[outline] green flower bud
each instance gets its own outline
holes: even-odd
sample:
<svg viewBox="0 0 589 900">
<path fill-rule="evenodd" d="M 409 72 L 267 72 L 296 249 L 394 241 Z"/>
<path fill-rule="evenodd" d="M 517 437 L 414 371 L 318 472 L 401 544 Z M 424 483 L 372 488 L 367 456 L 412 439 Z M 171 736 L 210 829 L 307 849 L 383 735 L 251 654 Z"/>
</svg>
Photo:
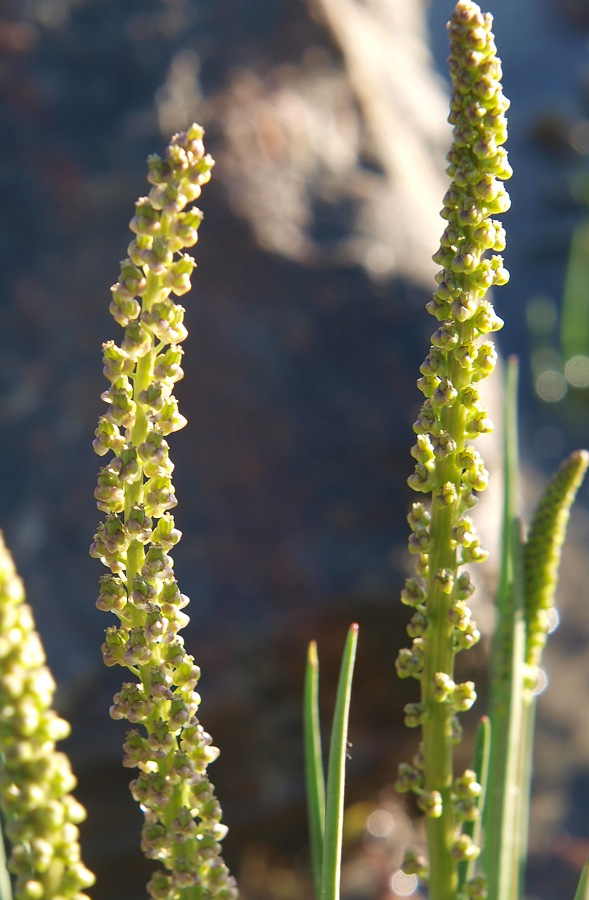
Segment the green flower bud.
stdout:
<svg viewBox="0 0 589 900">
<path fill-rule="evenodd" d="M 106 378 L 114 383 L 122 377 L 132 374 L 134 367 L 133 362 L 125 351 L 120 348 L 113 341 L 109 341 L 103 344 L 103 359 L 104 365 L 103 372 Z"/>
<path fill-rule="evenodd" d="M 430 791 L 423 791 L 418 799 L 418 805 L 429 818 L 440 818 L 443 810 L 442 799 L 440 792 L 434 790 Z"/>
<path fill-rule="evenodd" d="M 198 229 L 202 221 L 203 216 L 201 211 L 197 209 L 192 209 L 177 216 L 171 229 L 172 233 L 178 240 L 182 247 L 192 247 L 197 243 L 198 237 Z"/>
<path fill-rule="evenodd" d="M 179 413 L 177 400 L 172 395 L 164 404 L 161 410 L 152 417 L 154 421 L 163 435 L 167 435 L 171 433 L 182 429 L 187 423 L 186 418 Z"/>
<path fill-rule="evenodd" d="M 152 236 L 158 235 L 161 230 L 160 214 L 154 207 L 148 197 L 141 197 L 136 202 L 136 210 L 135 215 L 131 220 L 129 224 L 129 229 L 137 234 L 146 234 Z"/>
<path fill-rule="evenodd" d="M 144 544 L 148 542 L 152 537 L 152 520 L 145 511 L 145 507 L 141 504 L 136 504 L 130 509 L 126 518 L 125 527 L 129 539 L 136 540 Z"/>
<path fill-rule="evenodd" d="M 170 383 L 177 382 L 183 378 L 184 373 L 180 365 L 183 354 L 182 348 L 173 344 L 166 350 L 165 354 L 160 355 L 156 358 L 154 366 L 154 377 L 159 380 L 164 380 Z"/>
<path fill-rule="evenodd" d="M 423 880 L 426 880 L 428 875 L 428 869 L 427 862 L 424 856 L 411 849 L 406 849 L 404 859 L 402 865 L 402 871 L 407 875 L 416 875 Z"/>
<path fill-rule="evenodd" d="M 480 848 L 473 842 L 471 837 L 465 834 L 461 834 L 457 839 L 452 849 L 452 854 L 459 860 L 463 860 L 468 861 L 477 859 L 480 854 Z"/>
<path fill-rule="evenodd" d="M 439 672 L 434 675 L 433 682 L 433 689 L 432 696 L 435 701 L 439 703 L 445 702 L 453 696 L 455 688 L 456 687 L 454 681 L 445 672 Z"/>
<path fill-rule="evenodd" d="M 190 279 L 193 271 L 196 265 L 196 261 L 190 255 L 184 254 L 168 269 L 162 282 L 173 291 L 176 295 L 181 295 L 187 293 L 191 287 L 191 283 Z"/>
<path fill-rule="evenodd" d="M 157 526 L 152 535 L 152 541 L 160 546 L 166 552 L 176 545 L 181 538 L 182 534 L 175 526 L 173 517 L 168 513 L 164 513 L 158 522 Z"/>
<path fill-rule="evenodd" d="M 464 712 L 471 708 L 476 700 L 476 694 L 474 682 L 468 681 L 455 686 L 452 696 L 453 703 L 457 711 Z"/>
<path fill-rule="evenodd" d="M 100 582 L 100 592 L 96 604 L 98 609 L 105 611 L 121 612 L 124 608 L 127 602 L 127 592 L 123 581 L 113 575 L 106 575 L 101 577 Z"/>
<path fill-rule="evenodd" d="M 136 411 L 136 403 L 131 399 L 132 393 L 130 387 L 122 378 L 117 384 L 112 386 L 108 391 L 103 392 L 101 398 L 110 406 L 104 418 L 114 426 L 124 428 L 130 428 L 134 422 Z"/>
<path fill-rule="evenodd" d="M 421 672 L 423 667 L 423 657 L 421 653 L 415 653 L 408 649 L 404 648 L 400 650 L 395 663 L 398 677 L 402 679 L 413 677 L 419 678 Z"/>
<path fill-rule="evenodd" d="M 110 313 L 118 324 L 125 327 L 139 316 L 140 312 L 140 305 L 133 295 L 128 292 L 120 283 L 116 283 L 111 289 L 113 297 L 109 307 Z"/>
<path fill-rule="evenodd" d="M 104 416 L 99 419 L 97 428 L 95 431 L 95 439 L 93 443 L 93 448 L 97 455 L 104 456 L 110 451 L 118 454 L 124 445 L 124 438 L 120 431 L 118 426 L 115 425 Z"/>
<path fill-rule="evenodd" d="M 395 785 L 395 789 L 401 793 L 406 793 L 410 791 L 417 793 L 422 790 L 423 784 L 423 778 L 422 773 L 412 766 L 406 763 L 400 763 L 398 769 L 398 776 Z"/>
<path fill-rule="evenodd" d="M 424 715 L 424 708 L 422 703 L 407 703 L 404 708 L 405 718 L 405 726 L 411 728 L 418 727 L 422 724 Z"/>
<path fill-rule="evenodd" d="M 149 333 L 139 321 L 133 321 L 127 325 L 122 343 L 122 347 L 133 360 L 137 360 L 146 356 L 152 349 L 152 340 Z"/>
<path fill-rule="evenodd" d="M 170 477 L 166 474 L 162 475 L 153 475 L 145 485 L 144 497 L 145 507 L 148 514 L 154 517 L 159 517 L 167 510 L 171 509 L 177 505 L 177 500 L 173 490 L 173 486 Z"/>
</svg>

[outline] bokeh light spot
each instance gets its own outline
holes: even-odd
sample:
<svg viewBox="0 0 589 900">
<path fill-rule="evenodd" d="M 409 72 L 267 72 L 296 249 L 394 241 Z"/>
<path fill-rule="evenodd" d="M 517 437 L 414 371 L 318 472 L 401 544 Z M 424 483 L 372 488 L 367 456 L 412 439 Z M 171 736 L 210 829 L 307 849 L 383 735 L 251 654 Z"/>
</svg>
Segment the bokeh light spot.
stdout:
<svg viewBox="0 0 589 900">
<path fill-rule="evenodd" d="M 392 888 L 398 896 L 404 897 L 413 895 L 417 889 L 418 883 L 417 875 L 407 875 L 399 869 L 392 877 L 390 883 Z"/>
<path fill-rule="evenodd" d="M 567 383 L 563 374 L 555 370 L 549 369 L 541 373 L 536 380 L 536 392 L 541 399 L 547 402 L 558 402 L 565 396 L 567 389 Z"/>
<path fill-rule="evenodd" d="M 565 376 L 570 385 L 577 388 L 585 388 L 589 386 L 589 357 L 582 355 L 576 355 L 567 361 L 565 368 Z"/>
<path fill-rule="evenodd" d="M 395 826 L 395 820 L 392 813 L 384 809 L 378 809 L 370 814 L 367 820 L 366 827 L 368 831 L 372 836 L 380 838 L 386 837 L 391 834 Z"/>
</svg>

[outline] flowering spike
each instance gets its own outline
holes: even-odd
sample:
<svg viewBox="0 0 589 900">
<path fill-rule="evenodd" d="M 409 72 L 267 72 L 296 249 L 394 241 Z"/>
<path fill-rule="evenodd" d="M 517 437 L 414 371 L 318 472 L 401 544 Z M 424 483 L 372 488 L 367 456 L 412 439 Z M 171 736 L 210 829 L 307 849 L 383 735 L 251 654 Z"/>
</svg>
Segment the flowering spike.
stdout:
<svg viewBox="0 0 589 900">
<path fill-rule="evenodd" d="M 166 437 L 186 424 L 173 394 L 174 384 L 182 378 L 180 342 L 185 339 L 184 310 L 172 297 L 188 293 L 195 260 L 182 251 L 196 243 L 202 212 L 185 208 L 197 198 L 210 176 L 213 160 L 204 151 L 201 128 L 195 125 L 173 137 L 163 159 L 153 155 L 148 162 L 151 191 L 137 201 L 130 228 L 134 235 L 112 293 L 111 314 L 125 330 L 120 348 L 112 340 L 104 344 L 104 372 L 111 385 L 102 395 L 108 407 L 97 428 L 94 446 L 98 455 L 115 454 L 100 471 L 95 497 L 107 517 L 99 527 L 90 550 L 111 572 L 102 578 L 97 608 L 114 613 L 119 623 L 106 628 L 103 655 L 106 666 L 124 666 L 136 680 L 126 682 L 115 696 L 110 712 L 113 719 L 125 719 L 138 727 L 128 731 L 123 765 L 140 769 L 130 788 L 145 814 L 141 848 L 149 858 L 161 861 L 164 869 L 156 872 L 147 887 L 153 900 L 175 900 L 180 897 L 227 900 L 238 896 L 236 887 L 222 859 L 220 842 L 227 831 L 206 768 L 219 754 L 196 717 L 201 697 L 194 690 L 200 674 L 179 633 L 189 620 L 182 609 L 188 601 L 176 584 L 170 552 L 181 536 L 169 511 L 177 504 Z"/>
<path fill-rule="evenodd" d="M 94 883 L 94 876 L 81 862 L 77 825 L 86 817 L 86 811 L 70 794 L 77 784 L 67 756 L 55 749 L 56 742 L 69 735 L 69 725 L 51 709 L 55 685 L 45 661 L 45 654 L 36 630 L 32 611 L 25 601 L 24 589 L 0 532 L 0 741 L 3 759 L 0 774 L 0 797 L 6 835 L 10 841 L 11 851 L 8 868 L 16 876 L 14 900 L 52 900 L 89 900 L 83 890 Z"/>
<path fill-rule="evenodd" d="M 456 713 L 466 711 L 476 699 L 473 682 L 454 683 L 455 654 L 475 644 L 480 635 L 465 602 L 472 588 L 467 574 L 459 567 L 487 558 L 469 513 L 489 479 L 481 456 L 469 441 L 493 428 L 481 403 L 478 383 L 495 369 L 496 351 L 488 335 L 502 326 L 486 294 L 490 287 L 506 283 L 508 276 L 499 253 L 505 245 L 505 232 L 495 217 L 508 209 L 510 200 L 501 182 L 512 175 L 503 145 L 507 137 L 505 113 L 509 105 L 501 90 L 501 67 L 491 29 L 492 16 L 482 13 L 473 0 L 459 0 L 448 25 L 452 92 L 449 120 L 453 126 L 453 142 L 447 158 L 451 184 L 445 196 L 441 216 L 447 222 L 434 260 L 442 267 L 436 277 L 437 288 L 426 308 L 436 320 L 436 329 L 417 384 L 425 399 L 414 429 L 419 438 L 411 452 L 417 463 L 408 484 L 422 495 L 431 494 L 430 508 L 415 503 L 409 519 L 412 532 L 409 540 L 416 576 L 408 581 L 401 600 L 418 611 L 407 630 L 414 638 L 412 651 L 402 650 L 396 667 L 402 677 L 412 676 L 421 680 L 421 702 L 406 706 L 406 721 L 409 726 L 421 725 L 423 734 L 423 792 L 421 796 L 430 847 L 430 894 L 433 900 L 457 895 L 459 863 L 478 854 L 478 849 L 460 829 L 465 817 L 463 797 L 459 804 L 453 790 L 453 745 L 459 732 Z"/>
<path fill-rule="evenodd" d="M 533 519 L 524 548 L 526 627 L 526 664 L 530 667 L 529 672 L 531 687 L 535 686 L 537 668 L 545 644 L 549 626 L 549 613 L 553 606 L 561 555 L 571 508 L 589 465 L 589 453 L 583 449 L 572 453 L 564 460 L 546 487 Z"/>
</svg>

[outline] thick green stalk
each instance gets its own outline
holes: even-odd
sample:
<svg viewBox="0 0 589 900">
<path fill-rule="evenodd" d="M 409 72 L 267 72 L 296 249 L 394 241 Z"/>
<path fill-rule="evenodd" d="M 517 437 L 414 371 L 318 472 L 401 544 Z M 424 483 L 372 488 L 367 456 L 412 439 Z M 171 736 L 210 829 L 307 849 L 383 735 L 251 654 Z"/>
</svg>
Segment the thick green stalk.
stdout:
<svg viewBox="0 0 589 900">
<path fill-rule="evenodd" d="M 451 704 L 438 702 L 435 674 L 443 673 L 453 681 L 456 649 L 451 613 L 454 597 L 443 590 L 436 573 L 443 571 L 450 574 L 453 582 L 457 580 L 459 564 L 454 534 L 461 517 L 458 504 L 447 504 L 441 497 L 434 494 L 431 507 L 429 571 L 426 613 L 431 631 L 422 682 L 422 699 L 424 706 L 423 742 L 424 774 L 424 787 L 426 791 L 438 791 L 442 799 L 442 812 L 439 818 L 428 817 L 426 822 L 430 860 L 430 879 L 435 886 L 436 896 L 449 900 L 455 895 L 458 882 L 457 860 L 452 854 L 456 834 L 456 823 L 452 800 L 453 776 L 453 723 L 454 711 Z M 465 446 L 466 408 L 459 403 L 442 410 L 440 417 L 441 427 L 456 445 L 456 453 L 448 455 L 439 465 L 439 485 L 448 484 L 460 485 L 462 472 L 456 461 Z M 454 360 L 450 360 L 451 382 L 460 393 L 468 381 L 463 368 Z M 458 329 L 462 336 L 468 330 L 464 324 Z"/>
<path fill-rule="evenodd" d="M 443 267 L 436 277 L 438 287 L 426 309 L 438 322 L 417 386 L 426 398 L 414 427 L 418 440 L 411 452 L 417 464 L 408 484 L 416 491 L 431 496 L 430 507 L 416 501 L 408 517 L 411 533 L 408 547 L 415 558 L 415 576 L 407 580 L 401 600 L 415 611 L 407 629 L 413 645 L 401 651 L 396 663 L 399 677 L 414 677 L 421 683 L 421 701 L 406 705 L 406 725 L 422 727 L 423 746 L 413 765 L 401 765 L 397 788 L 414 791 L 426 817 L 430 869 L 413 855 L 404 864 L 405 871 L 428 877 L 429 900 L 456 900 L 460 864 L 473 862 L 479 852 L 470 829 L 462 826 L 476 819 L 481 788 L 472 769 L 456 777 L 452 758 L 459 728 L 456 715 L 469 709 L 476 698 L 473 682 L 454 683 L 454 666 L 457 653 L 474 645 L 480 636 L 466 602 L 474 589 L 465 566 L 486 559 L 469 512 L 477 503 L 477 494 L 488 485 L 488 474 L 473 439 L 492 430 L 492 425 L 480 401 L 479 382 L 493 371 L 497 355 L 489 335 L 503 326 L 485 295 L 488 287 L 504 284 L 509 278 L 500 255 L 487 256 L 487 251 L 502 251 L 506 234 L 494 215 L 507 211 L 510 202 L 501 182 L 512 174 L 502 146 L 507 136 L 505 114 L 508 104 L 501 91 L 501 70 L 491 29 L 492 18 L 470 0 L 459 0 L 449 25 L 452 96 L 449 120 L 454 127 L 447 171 L 452 180 L 440 215 L 448 222 L 434 260 Z M 479 890 L 480 884 L 464 884 L 465 890 Z"/>
</svg>

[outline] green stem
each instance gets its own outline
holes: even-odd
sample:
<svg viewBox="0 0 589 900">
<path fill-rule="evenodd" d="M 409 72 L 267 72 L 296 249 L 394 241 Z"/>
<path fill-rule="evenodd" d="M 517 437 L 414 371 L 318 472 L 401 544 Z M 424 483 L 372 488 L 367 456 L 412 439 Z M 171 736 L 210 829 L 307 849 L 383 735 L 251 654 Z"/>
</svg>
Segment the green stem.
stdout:
<svg viewBox="0 0 589 900">
<path fill-rule="evenodd" d="M 422 681 L 422 698 L 424 705 L 423 741 L 424 747 L 424 787 L 426 791 L 438 790 L 442 798 L 442 815 L 438 818 L 426 817 L 426 824 L 430 862 L 430 900 L 454 900 L 458 882 L 457 859 L 451 854 L 456 835 L 456 823 L 452 797 L 453 773 L 453 710 L 450 701 L 441 703 L 434 697 L 434 680 L 437 673 L 443 673 L 453 679 L 455 662 L 454 627 L 448 615 L 455 600 L 454 593 L 446 594 L 435 574 L 442 570 L 450 572 L 456 581 L 458 567 L 456 547 L 453 531 L 460 521 L 459 503 L 448 504 L 434 493 L 432 501 L 427 617 L 430 631 Z M 438 486 L 451 482 L 460 491 L 461 471 L 456 460 L 465 447 L 465 431 L 466 411 L 462 404 L 455 402 L 441 412 L 441 426 L 456 443 L 456 450 L 439 463 L 436 478 Z M 450 379 L 458 391 L 465 387 L 469 376 L 456 359 L 450 361 Z M 472 332 L 471 326 L 466 323 L 458 327 L 462 342 L 468 340 Z"/>
<path fill-rule="evenodd" d="M 148 354 L 139 359 L 133 380 L 134 384 L 133 392 L 136 403 L 136 417 L 131 432 L 130 439 L 132 446 L 137 447 L 145 440 L 148 430 L 148 417 L 137 400 L 138 395 L 149 386 L 153 379 L 156 351 L 153 347 Z M 133 579 L 140 571 L 145 559 L 145 552 L 143 544 L 138 541 L 132 541 L 127 551 L 127 565 L 126 574 L 128 592 L 132 590 Z M 125 502 L 124 517 L 126 521 L 132 507 L 142 502 L 144 486 L 143 477 L 137 481 L 125 484 Z M 150 273 L 147 277 L 147 289 L 142 300 L 142 306 L 144 310 L 149 310 L 157 295 L 160 288 L 160 278 Z"/>
</svg>

